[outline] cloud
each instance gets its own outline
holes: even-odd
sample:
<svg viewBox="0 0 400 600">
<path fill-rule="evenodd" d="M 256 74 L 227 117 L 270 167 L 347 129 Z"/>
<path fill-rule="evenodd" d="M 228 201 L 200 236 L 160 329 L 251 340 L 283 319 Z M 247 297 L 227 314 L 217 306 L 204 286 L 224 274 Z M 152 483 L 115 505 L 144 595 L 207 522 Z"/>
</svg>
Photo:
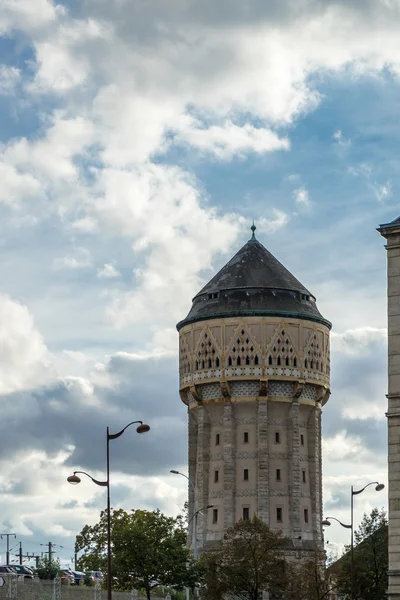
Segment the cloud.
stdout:
<svg viewBox="0 0 400 600">
<path fill-rule="evenodd" d="M 343 132 L 339 129 L 334 132 L 334 133 L 332 137 L 334 139 L 338 146 L 343 147 L 347 147 L 351 145 L 351 139 L 349 138 L 345 138 L 342 133 Z"/>
<path fill-rule="evenodd" d="M 273 216 L 269 218 L 263 217 L 259 218 L 256 224 L 257 230 L 263 233 L 273 233 L 284 227 L 288 224 L 289 220 L 288 214 L 281 210 L 274 208 L 271 211 Z"/>
<path fill-rule="evenodd" d="M 55 375 L 51 363 L 51 358 L 42 337 L 35 327 L 33 319 L 26 306 L 19 303 L 4 295 L 0 295 L 0 395 L 29 388 L 47 381 Z"/>
<path fill-rule="evenodd" d="M 191 148 L 215 155 L 218 159 L 229 160 L 236 156 L 243 156 L 248 153 L 264 153 L 279 150 L 289 150 L 290 144 L 288 138 L 279 138 L 275 133 L 268 129 L 254 127 L 248 123 L 242 126 L 238 126 L 230 121 L 226 121 L 221 125 L 215 125 L 208 127 L 201 127 L 199 122 L 194 121 L 186 118 L 174 137 L 174 143 L 183 143 L 189 145 Z"/>
<path fill-rule="evenodd" d="M 311 204 L 311 203 L 308 190 L 304 187 L 294 189 L 292 194 L 295 201 L 299 206 L 304 206 L 302 207 L 309 208 Z"/>
<path fill-rule="evenodd" d="M 69 255 L 62 257 L 55 258 L 53 261 L 54 268 L 59 269 L 81 269 L 91 267 L 92 263 L 90 254 L 88 250 L 84 248 L 76 248 L 74 255 Z"/>
<path fill-rule="evenodd" d="M 12 94 L 20 80 L 21 74 L 19 69 L 15 67 L 11 67 L 4 65 L 0 65 L 0 95 Z"/>
<path fill-rule="evenodd" d="M 382 202 L 387 198 L 391 197 L 392 193 L 392 183 L 389 178 L 383 185 L 377 182 L 374 177 L 374 169 L 371 165 L 364 163 L 360 164 L 355 166 L 348 167 L 348 173 L 357 177 L 359 176 L 365 179 L 369 188 L 372 192 L 378 202 Z"/>
<path fill-rule="evenodd" d="M 97 277 L 102 278 L 110 279 L 120 277 L 121 275 L 119 271 L 111 264 L 104 264 L 103 268 L 98 270 L 97 275 Z"/>
<path fill-rule="evenodd" d="M 376 328 L 368 326 L 360 328 L 347 330 L 341 333 L 331 332 L 331 340 L 332 348 L 336 351 L 347 354 L 358 354 L 367 349 L 371 352 L 371 347 L 384 344 L 387 340 L 387 330 L 382 328 Z"/>
</svg>

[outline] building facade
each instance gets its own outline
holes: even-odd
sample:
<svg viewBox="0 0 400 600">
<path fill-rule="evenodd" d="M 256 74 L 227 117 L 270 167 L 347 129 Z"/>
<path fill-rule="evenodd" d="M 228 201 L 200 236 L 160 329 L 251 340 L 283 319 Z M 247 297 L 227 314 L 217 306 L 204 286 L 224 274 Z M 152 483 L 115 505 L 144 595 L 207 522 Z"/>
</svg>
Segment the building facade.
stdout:
<svg viewBox="0 0 400 600">
<path fill-rule="evenodd" d="M 386 250 L 387 248 L 388 332 L 388 409 L 387 413 L 388 423 L 388 489 L 389 503 L 388 518 L 389 530 L 388 534 L 389 542 L 389 567 L 388 596 L 389 600 L 400 600 L 400 217 L 390 223 L 381 225 L 378 230 L 387 241 Z"/>
<path fill-rule="evenodd" d="M 322 545 L 321 409 L 330 394 L 330 324 L 318 311 L 314 297 L 255 237 L 253 225 L 252 237 L 194 298 L 191 310 L 185 319 L 178 323 L 180 358 L 180 396 L 188 408 L 189 432 L 189 476 L 196 492 L 189 485 L 189 514 L 193 516 L 194 496 L 196 509 L 213 505 L 197 517 L 197 544 L 200 552 L 218 542 L 226 530 L 241 518 L 250 519 L 256 514 L 274 530 L 281 530 L 289 539 L 294 553 Z"/>
</svg>

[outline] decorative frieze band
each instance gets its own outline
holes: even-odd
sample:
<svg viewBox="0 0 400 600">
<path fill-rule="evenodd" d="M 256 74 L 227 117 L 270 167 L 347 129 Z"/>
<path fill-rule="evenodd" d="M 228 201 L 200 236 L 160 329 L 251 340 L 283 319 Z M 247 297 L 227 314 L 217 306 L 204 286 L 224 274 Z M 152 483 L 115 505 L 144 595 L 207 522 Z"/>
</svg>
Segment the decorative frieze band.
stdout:
<svg viewBox="0 0 400 600">
<path fill-rule="evenodd" d="M 211 453 L 209 459 L 210 457 L 210 461 L 218 461 L 223 460 L 223 453 Z"/>
<path fill-rule="evenodd" d="M 235 495 L 237 496 L 235 497 L 246 497 L 257 496 L 257 491 L 256 489 L 252 489 L 250 490 L 237 490 Z"/>
<path fill-rule="evenodd" d="M 208 497 L 211 498 L 216 499 L 220 499 L 224 497 L 224 492 L 222 491 L 213 491 L 209 493 Z"/>
<path fill-rule="evenodd" d="M 256 451 L 252 452 L 237 452 L 235 456 L 236 456 L 236 459 L 256 459 L 258 456 L 258 452 Z"/>
</svg>

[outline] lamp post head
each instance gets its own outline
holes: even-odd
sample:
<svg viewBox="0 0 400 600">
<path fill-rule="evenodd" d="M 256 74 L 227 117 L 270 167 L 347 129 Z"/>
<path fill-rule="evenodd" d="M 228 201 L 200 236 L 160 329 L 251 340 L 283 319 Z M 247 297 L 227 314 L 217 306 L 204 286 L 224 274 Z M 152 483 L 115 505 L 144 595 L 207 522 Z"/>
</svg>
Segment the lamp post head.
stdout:
<svg viewBox="0 0 400 600">
<path fill-rule="evenodd" d="M 70 484 L 75 485 L 79 484 L 81 481 L 81 480 L 77 475 L 73 474 L 67 478 L 67 480 Z"/>
<path fill-rule="evenodd" d="M 180 474 L 179 471 L 175 470 L 170 470 L 170 473 L 176 474 Z"/>
<path fill-rule="evenodd" d="M 215 506 L 212 504 L 210 504 L 206 506 L 207 509 L 212 508 Z"/>
<path fill-rule="evenodd" d="M 324 526 L 331 526 L 331 522 L 326 519 L 322 521 L 321 525 Z"/>
<path fill-rule="evenodd" d="M 377 484 L 375 488 L 376 491 L 380 491 L 384 489 L 385 487 L 385 485 L 383 484 Z"/>
<path fill-rule="evenodd" d="M 150 430 L 150 426 L 146 424 L 142 423 L 137 427 L 137 430 L 136 430 L 138 434 L 142 434 L 146 433 Z"/>
</svg>

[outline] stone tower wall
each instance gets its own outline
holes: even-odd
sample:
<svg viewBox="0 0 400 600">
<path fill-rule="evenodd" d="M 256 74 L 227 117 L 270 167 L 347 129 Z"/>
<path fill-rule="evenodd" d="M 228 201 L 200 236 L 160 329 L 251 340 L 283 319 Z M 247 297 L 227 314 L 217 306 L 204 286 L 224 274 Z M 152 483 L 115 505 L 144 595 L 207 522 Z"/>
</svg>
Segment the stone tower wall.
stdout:
<svg viewBox="0 0 400 600">
<path fill-rule="evenodd" d="M 180 394 L 189 411 L 189 475 L 196 487 L 196 509 L 212 504 L 213 508 L 199 516 L 197 534 L 199 551 L 220 540 L 225 531 L 248 512 L 250 518 L 256 515 L 291 539 L 295 549 L 310 548 L 322 542 L 321 425 L 321 406 L 328 400 L 330 364 L 328 327 L 310 321 L 291 319 L 286 321 L 276 317 L 244 317 L 203 321 L 184 326 L 180 332 Z M 193 493 L 189 496 L 190 514 L 193 514 Z"/>
</svg>

